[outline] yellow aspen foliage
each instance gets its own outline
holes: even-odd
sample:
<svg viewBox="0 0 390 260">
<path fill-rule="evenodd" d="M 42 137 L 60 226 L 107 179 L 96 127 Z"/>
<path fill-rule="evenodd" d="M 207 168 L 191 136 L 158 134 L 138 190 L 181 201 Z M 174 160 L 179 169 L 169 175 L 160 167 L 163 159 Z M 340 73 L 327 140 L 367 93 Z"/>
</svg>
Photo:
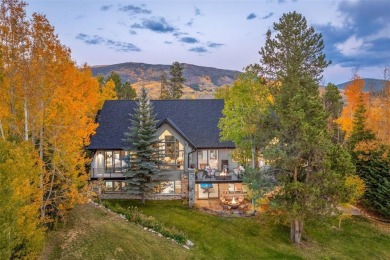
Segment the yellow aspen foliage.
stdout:
<svg viewBox="0 0 390 260">
<path fill-rule="evenodd" d="M 0 201 L 0 239 L 1 243 L 0 250 L 0 259 L 18 259 L 22 258 L 31 259 L 37 259 L 43 246 L 44 236 L 44 229 L 40 220 L 39 212 L 41 203 L 42 191 L 39 187 L 39 176 L 40 172 L 38 166 L 40 161 L 31 143 L 24 142 L 16 144 L 4 141 L 0 141 L 0 188 L 1 192 Z"/>
<path fill-rule="evenodd" d="M 99 107 L 100 109 L 103 105 L 105 100 L 117 100 L 118 98 L 115 88 L 115 82 L 111 79 L 107 81 L 105 85 L 101 87 L 100 91 L 101 95 L 100 96 L 98 108 Z"/>
<path fill-rule="evenodd" d="M 89 162 L 84 148 L 89 144 L 89 138 L 94 132 L 97 126 L 95 118 L 100 103 L 108 96 L 112 96 L 108 90 L 113 86 L 108 86 L 102 99 L 98 83 L 87 66 L 80 67 L 75 64 L 71 57 L 69 49 L 61 44 L 46 16 L 34 13 L 31 18 L 27 17 L 25 9 L 26 3 L 18 0 L 3 0 L 0 5 L 0 35 L 2 59 L 0 65 L 0 71 L 2 75 L 0 82 L 0 140 L 28 140 L 35 148 L 35 153 L 40 159 L 41 163 L 35 165 L 39 179 L 39 197 L 41 220 L 50 222 L 65 216 L 66 210 L 71 208 L 77 203 L 85 201 L 84 195 L 87 185 L 88 174 L 85 167 Z"/>
<path fill-rule="evenodd" d="M 344 93 L 346 101 L 346 104 L 343 109 L 340 117 L 336 121 L 340 126 L 342 130 L 346 132 L 346 138 L 350 137 L 352 130 L 352 126 L 353 116 L 357 107 L 360 95 L 363 91 L 364 85 L 364 80 L 356 77 L 351 84 L 346 86 Z M 369 93 L 363 93 L 364 105 L 367 106 L 369 98 Z"/>
</svg>

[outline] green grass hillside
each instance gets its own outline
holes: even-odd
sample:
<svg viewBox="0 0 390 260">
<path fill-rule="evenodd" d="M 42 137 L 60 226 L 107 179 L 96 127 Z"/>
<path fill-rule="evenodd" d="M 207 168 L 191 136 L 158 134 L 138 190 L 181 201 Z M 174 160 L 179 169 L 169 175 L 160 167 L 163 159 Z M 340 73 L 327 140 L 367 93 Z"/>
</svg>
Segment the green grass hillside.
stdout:
<svg viewBox="0 0 390 260">
<path fill-rule="evenodd" d="M 229 218 L 210 215 L 206 213 L 189 209 L 177 201 L 147 201 L 145 205 L 141 205 L 136 201 L 111 201 L 111 203 L 118 203 L 124 207 L 137 206 L 143 213 L 154 217 L 168 227 L 174 227 L 186 233 L 189 239 L 195 243 L 194 247 L 188 250 L 172 242 L 144 230 L 140 227 L 91 205 L 80 206 L 73 210 L 69 220 L 62 229 L 50 234 L 47 246 L 43 258 L 48 259 L 192 259 L 390 259 L 390 232 L 377 227 L 362 217 L 356 217 L 344 221 L 340 231 L 337 227 L 337 219 L 320 219 L 315 223 L 306 223 L 304 241 L 301 246 L 292 245 L 289 240 L 289 227 L 281 224 L 274 224 L 265 217 L 245 218 L 233 217 Z"/>
<path fill-rule="evenodd" d="M 142 259 L 187 259 L 192 257 L 194 253 L 169 240 L 160 237 L 150 232 L 146 231 L 141 227 L 133 223 L 129 223 L 112 212 L 106 211 L 91 204 L 87 204 L 78 206 L 70 212 L 70 216 L 64 225 L 56 230 L 49 233 L 46 246 L 41 259 Z"/>
</svg>

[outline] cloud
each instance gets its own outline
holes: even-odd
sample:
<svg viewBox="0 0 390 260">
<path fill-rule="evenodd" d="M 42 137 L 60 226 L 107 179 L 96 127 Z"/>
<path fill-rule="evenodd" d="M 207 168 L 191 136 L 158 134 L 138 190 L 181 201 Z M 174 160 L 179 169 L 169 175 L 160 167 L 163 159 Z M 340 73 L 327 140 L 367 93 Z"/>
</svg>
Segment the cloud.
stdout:
<svg viewBox="0 0 390 260">
<path fill-rule="evenodd" d="M 206 48 L 202 47 L 192 47 L 194 48 L 190 48 L 189 51 L 193 52 L 202 53 L 208 52 Z"/>
<path fill-rule="evenodd" d="M 79 33 L 76 37 L 76 39 L 81 40 L 88 45 L 100 45 L 104 43 L 106 41 L 101 37 L 96 35 L 92 36 L 87 35 L 82 33 Z"/>
<path fill-rule="evenodd" d="M 371 34 L 379 30 L 390 23 L 390 17 L 389 13 L 390 7 L 390 2 L 386 0 L 379 0 L 371 1 L 361 0 L 359 1 L 343 1 L 338 5 L 338 10 L 346 19 L 347 23 L 355 28 L 358 37 L 366 36 Z"/>
<path fill-rule="evenodd" d="M 100 10 L 104 11 L 108 11 L 109 10 L 114 6 L 112 5 L 105 5 L 101 6 Z"/>
<path fill-rule="evenodd" d="M 286 0 L 278 0 L 278 2 L 279 4 L 286 3 Z"/>
<path fill-rule="evenodd" d="M 167 33 L 174 32 L 176 29 L 172 26 L 167 23 L 165 19 L 166 18 L 158 17 L 160 18 L 144 19 L 143 20 L 141 24 L 137 23 L 133 24 L 131 27 L 131 28 L 138 29 L 146 29 L 159 33 Z"/>
<path fill-rule="evenodd" d="M 273 16 L 274 14 L 275 13 L 271 12 L 270 13 L 262 17 L 262 19 L 267 19 Z"/>
<path fill-rule="evenodd" d="M 186 23 L 186 25 L 191 27 L 193 25 L 194 19 L 191 19 L 190 21 Z"/>
<path fill-rule="evenodd" d="M 115 50 L 115 51 L 122 52 L 137 52 L 141 51 L 141 49 L 131 43 L 115 41 L 96 35 L 88 35 L 83 33 L 79 33 L 76 37 L 76 39 L 83 41 L 85 44 L 90 45 L 103 45 Z"/>
<path fill-rule="evenodd" d="M 188 35 L 188 33 L 181 32 L 179 31 L 175 31 L 173 34 L 173 36 L 178 37 L 184 35 Z"/>
<path fill-rule="evenodd" d="M 218 43 L 214 43 L 212 42 L 208 44 L 208 47 L 213 48 L 217 48 L 222 46 L 225 44 Z"/>
<path fill-rule="evenodd" d="M 145 9 L 141 7 L 133 5 L 125 5 L 127 6 L 122 6 L 118 9 L 121 11 L 126 12 L 130 15 L 143 14 L 150 14 L 151 12 L 151 10 Z"/>
<path fill-rule="evenodd" d="M 165 44 L 172 44 L 172 42 L 170 41 L 164 41 Z"/>
<path fill-rule="evenodd" d="M 257 17 L 257 15 L 253 13 L 250 13 L 247 17 L 246 19 L 249 20 L 253 19 Z"/>
<path fill-rule="evenodd" d="M 339 3 L 337 9 L 341 18 L 344 19 L 342 25 L 335 26 L 329 23 L 324 25 L 314 25 L 317 31 L 322 33 L 325 45 L 324 53 L 335 63 L 345 67 L 354 67 L 358 66 L 365 67 L 382 67 L 389 66 L 390 54 L 389 50 L 390 42 L 390 17 L 389 13 L 390 7 L 390 2 L 382 0 L 370 1 L 361 0 L 359 1 L 343 1 Z"/>
<path fill-rule="evenodd" d="M 180 40 L 181 42 L 188 43 L 192 44 L 200 42 L 195 38 L 191 37 L 182 37 Z"/>
<path fill-rule="evenodd" d="M 196 7 L 195 8 L 195 15 L 198 16 L 203 15 L 200 9 Z"/>
</svg>

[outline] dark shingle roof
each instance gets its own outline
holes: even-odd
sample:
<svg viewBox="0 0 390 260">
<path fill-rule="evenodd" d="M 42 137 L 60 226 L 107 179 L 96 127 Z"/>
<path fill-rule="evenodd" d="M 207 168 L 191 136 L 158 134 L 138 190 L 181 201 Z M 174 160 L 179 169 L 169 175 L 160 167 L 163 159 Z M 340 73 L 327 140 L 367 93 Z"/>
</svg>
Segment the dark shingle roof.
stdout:
<svg viewBox="0 0 390 260">
<path fill-rule="evenodd" d="M 168 123 L 180 133 L 189 143 L 197 148 L 235 148 L 233 142 L 220 142 L 219 137 L 220 131 L 218 127 L 219 120 L 222 116 L 222 111 L 224 104 L 223 100 L 213 99 L 200 99 L 196 100 L 151 100 L 158 122 L 157 127 L 164 123 Z M 89 147 L 90 150 L 105 149 L 122 149 L 130 146 L 123 140 L 125 133 L 130 125 L 130 113 L 132 113 L 137 105 L 137 101 L 123 100 L 116 100 L 114 101 L 106 101 L 99 116 L 99 125 L 94 136 L 92 136 L 91 143 Z"/>
</svg>

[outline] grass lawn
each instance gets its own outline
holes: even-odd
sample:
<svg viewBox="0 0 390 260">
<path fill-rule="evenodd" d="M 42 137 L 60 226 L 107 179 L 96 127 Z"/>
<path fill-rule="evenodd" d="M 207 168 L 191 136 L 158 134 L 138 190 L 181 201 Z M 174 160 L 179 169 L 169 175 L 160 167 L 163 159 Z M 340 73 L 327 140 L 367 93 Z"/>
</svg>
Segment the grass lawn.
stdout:
<svg viewBox="0 0 390 260">
<path fill-rule="evenodd" d="M 193 258 L 194 253 L 166 239 L 160 237 L 150 232 L 144 231 L 142 227 L 133 223 L 127 222 L 112 212 L 108 212 L 91 204 L 87 204 L 78 206 L 70 212 L 70 216 L 65 224 L 54 231 L 49 232 L 45 249 L 40 259 L 146 259 L 170 259 L 174 258 L 179 259 Z"/>
<path fill-rule="evenodd" d="M 390 233 L 378 228 L 363 218 L 357 217 L 343 221 L 342 230 L 335 228 L 338 223 L 336 219 L 327 219 L 305 224 L 304 243 L 300 246 L 292 245 L 289 240 L 289 227 L 271 222 L 261 218 L 225 218 L 211 215 L 185 207 L 178 201 L 147 201 L 145 205 L 141 205 L 138 201 L 118 200 L 113 200 L 112 203 L 118 203 L 124 207 L 137 206 L 144 214 L 153 216 L 165 225 L 170 227 L 174 226 L 179 230 L 184 231 L 195 245 L 190 251 L 166 239 L 160 238 L 136 225 L 125 221 L 111 213 L 90 205 L 80 206 L 73 210 L 69 220 L 61 230 L 50 233 L 47 246 L 42 258 L 47 259 L 216 259 L 390 259 Z"/>
<path fill-rule="evenodd" d="M 306 259 L 390 259 L 390 236 L 389 232 L 382 231 L 361 217 L 356 217 L 343 221 L 341 230 L 337 229 L 338 220 L 334 218 L 321 219 L 315 223 L 306 223 L 303 246 L 293 246 L 289 240 L 289 226 L 274 223 L 261 218 L 225 218 L 186 208 L 177 201 L 147 201 L 144 206 L 137 201 L 116 200 L 111 203 L 118 203 L 124 207 L 137 206 L 144 214 L 153 216 L 167 226 L 174 226 L 179 230 L 183 230 L 196 245 L 192 250 L 198 258 L 247 259 L 283 259 L 290 258 L 297 259 L 301 258 Z"/>
</svg>

